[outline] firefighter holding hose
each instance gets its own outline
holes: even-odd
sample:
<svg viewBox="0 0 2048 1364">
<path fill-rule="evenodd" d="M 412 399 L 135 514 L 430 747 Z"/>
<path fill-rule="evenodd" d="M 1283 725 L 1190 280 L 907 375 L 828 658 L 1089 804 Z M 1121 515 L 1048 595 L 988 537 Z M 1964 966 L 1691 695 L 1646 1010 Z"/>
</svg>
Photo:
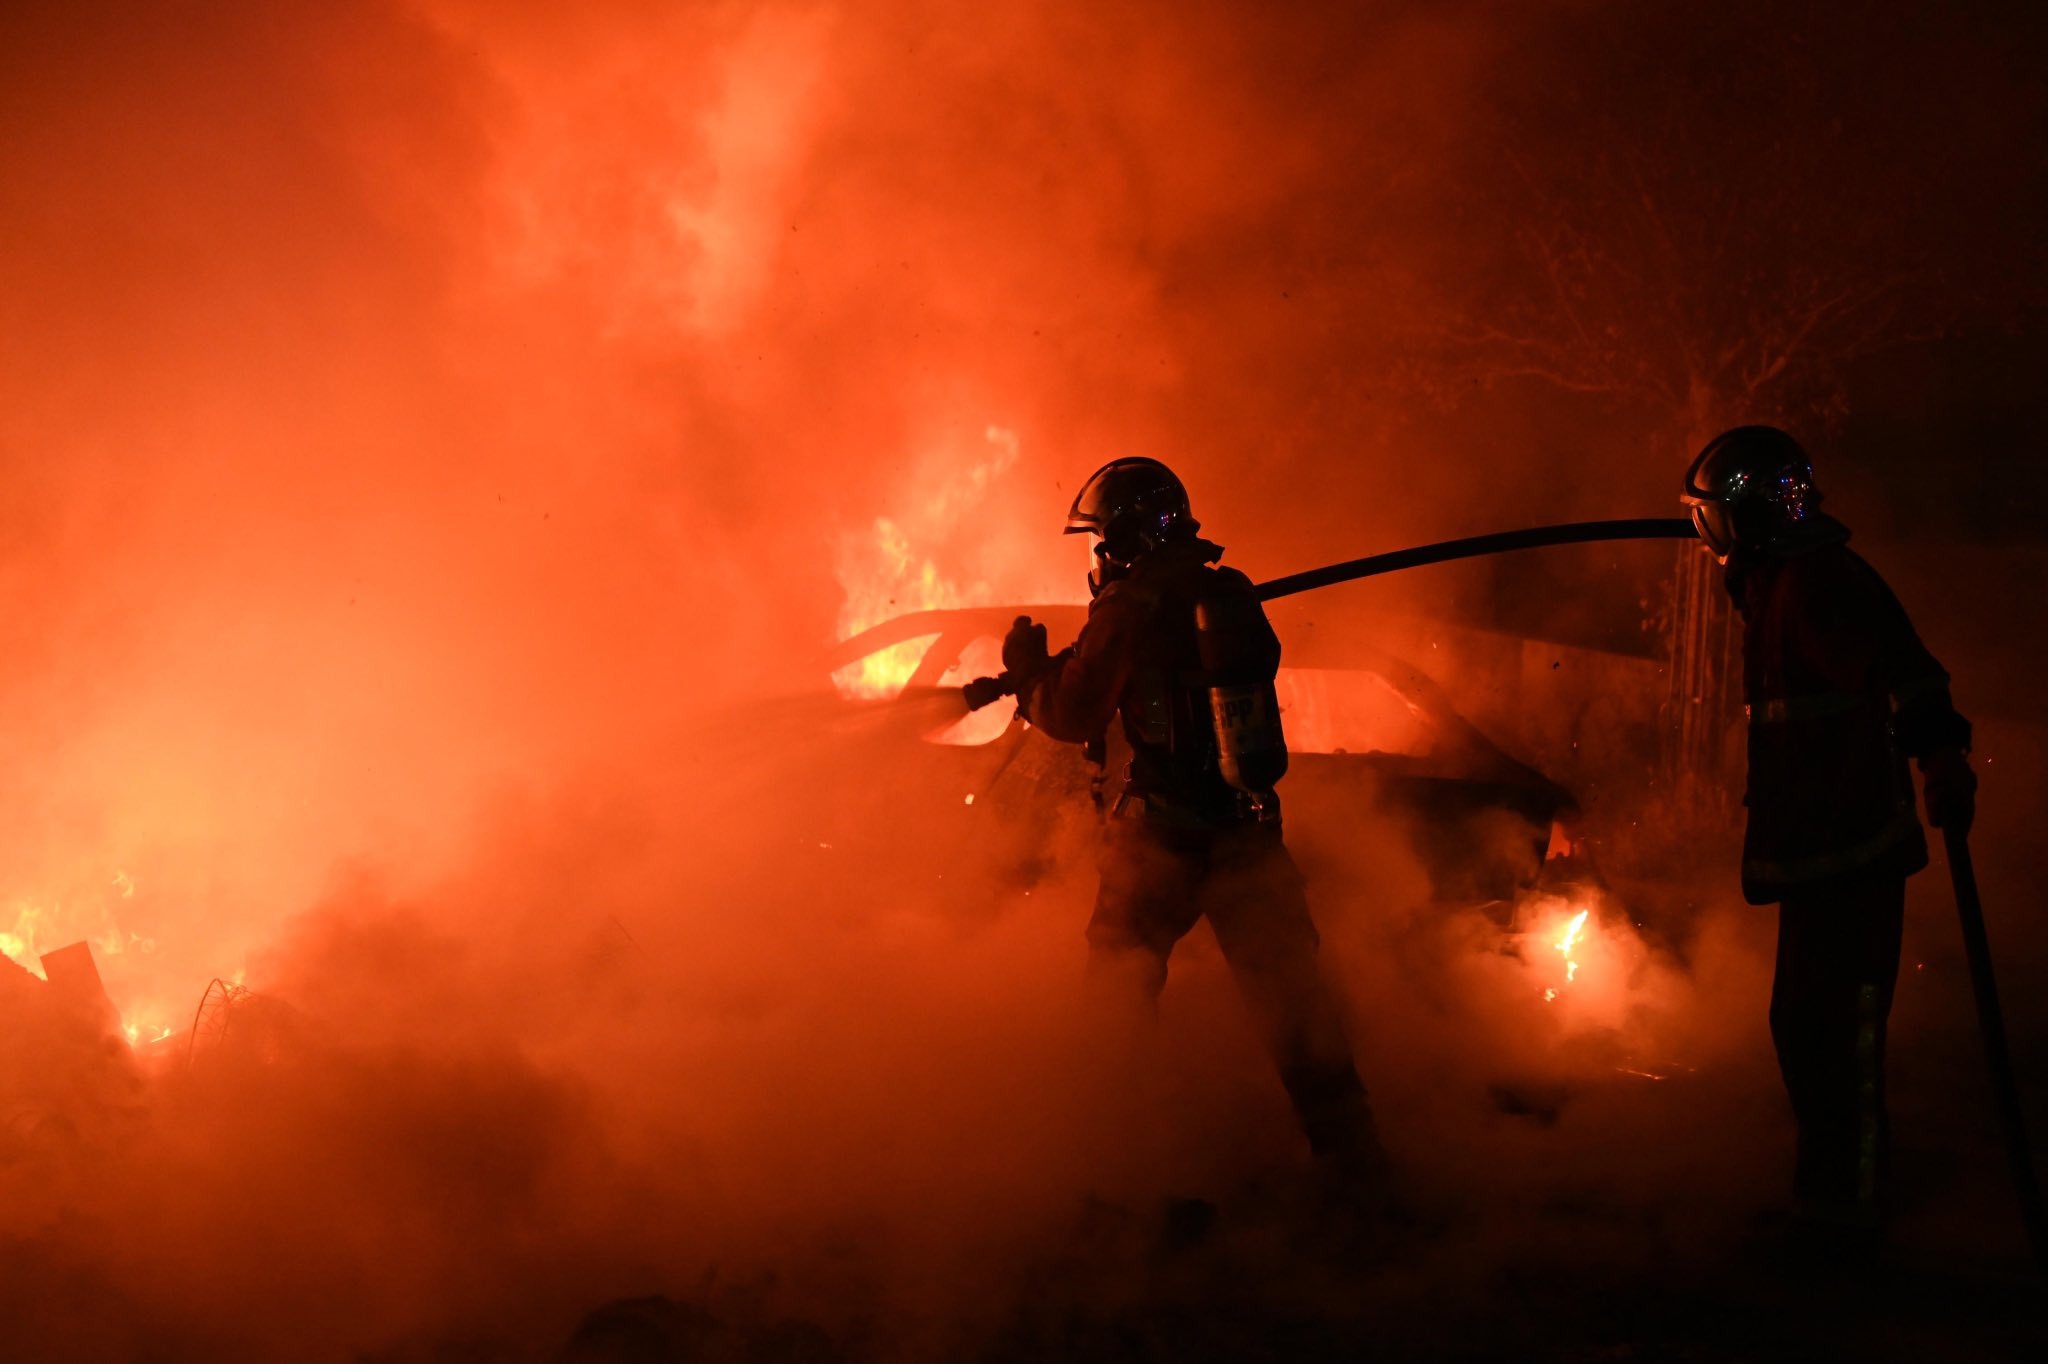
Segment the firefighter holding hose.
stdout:
<svg viewBox="0 0 2048 1364">
<path fill-rule="evenodd" d="M 1769 1026 L 1797 1124 L 1793 1225 L 1801 1235 L 1854 1251 L 1874 1250 L 1882 1227 L 1888 1154 L 1884 1061 L 1887 1022 L 1900 960 L 1905 880 L 1928 864 L 1927 843 L 1915 810 L 1908 758 L 1920 766 L 1928 822 L 1959 837 L 1973 821 L 1975 779 L 1968 761 L 1972 729 L 1951 703 L 1948 675 L 1920 640 L 1903 608 L 1877 572 L 1847 545 L 1849 529 L 1822 511 L 1811 462 L 1793 437 L 1771 426 L 1743 426 L 1710 441 L 1688 472 L 1684 497 L 1700 535 L 1725 568 L 1727 588 L 1741 614 L 1748 737 L 1747 821 L 1741 879 L 1747 901 L 1781 906 Z"/>
<path fill-rule="evenodd" d="M 1318 963 L 1318 939 L 1299 872 L 1282 839 L 1279 802 L 1272 789 L 1287 765 L 1273 685 L 1281 648 L 1247 577 L 1217 564 L 1223 549 L 1199 535 L 1184 485 L 1165 465 L 1149 459 L 1119 459 L 1093 473 L 1073 501 L 1065 531 L 1096 536 L 1089 617 L 1075 644 L 1049 655 L 1045 627 L 1020 617 L 1003 645 L 1004 666 L 1024 718 L 1054 740 L 1089 745 L 1119 718 L 1131 752 L 1125 788 L 1114 804 L 1101 855 L 1099 896 L 1087 930 L 1091 982 L 1113 996 L 1150 1005 L 1164 988 L 1171 949 L 1205 915 L 1249 1006 L 1317 1162 L 1353 1193 L 1374 1193 L 1383 1182 L 1383 1156 L 1336 1004 Z"/>
</svg>

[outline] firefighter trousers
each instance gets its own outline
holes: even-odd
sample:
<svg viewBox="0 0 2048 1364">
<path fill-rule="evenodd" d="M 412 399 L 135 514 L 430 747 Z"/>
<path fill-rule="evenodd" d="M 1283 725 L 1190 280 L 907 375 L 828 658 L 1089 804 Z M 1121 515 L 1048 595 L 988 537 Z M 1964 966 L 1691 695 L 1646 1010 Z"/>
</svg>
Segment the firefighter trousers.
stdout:
<svg viewBox="0 0 2048 1364">
<path fill-rule="evenodd" d="M 1781 903 L 1770 1025 L 1780 1068 L 1798 1127 L 1793 1196 L 1800 1211 L 1824 1220 L 1875 1229 L 1881 1221 L 1889 1155 L 1884 1069 L 1886 1032 L 1900 961 L 1905 881 L 1897 872 L 1879 872 L 1801 887 L 1786 894 Z"/>
<path fill-rule="evenodd" d="M 1163 989 L 1172 947 L 1206 915 L 1312 1149 L 1319 1159 L 1376 1172 L 1383 1160 L 1363 1085 L 1358 1077 L 1337 1004 L 1318 959 L 1319 938 L 1309 911 L 1303 878 L 1284 843 L 1278 822 L 1214 826 L 1176 824 L 1143 813 L 1111 819 L 1104 844 L 1098 900 L 1087 931 L 1091 976 L 1097 987 L 1151 1004 Z"/>
</svg>

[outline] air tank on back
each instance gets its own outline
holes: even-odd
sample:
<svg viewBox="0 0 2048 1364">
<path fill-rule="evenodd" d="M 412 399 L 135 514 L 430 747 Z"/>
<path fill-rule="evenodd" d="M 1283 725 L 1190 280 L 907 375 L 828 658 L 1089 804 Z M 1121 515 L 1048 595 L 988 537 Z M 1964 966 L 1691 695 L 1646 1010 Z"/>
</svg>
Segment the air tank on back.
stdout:
<svg viewBox="0 0 2048 1364">
<path fill-rule="evenodd" d="M 1272 635 L 1257 597 L 1247 590 L 1210 595 L 1195 606 L 1198 647 L 1221 773 L 1230 786 L 1254 795 L 1267 795 L 1287 771 L 1288 755 L 1274 683 L 1276 661 L 1271 648 Z"/>
</svg>

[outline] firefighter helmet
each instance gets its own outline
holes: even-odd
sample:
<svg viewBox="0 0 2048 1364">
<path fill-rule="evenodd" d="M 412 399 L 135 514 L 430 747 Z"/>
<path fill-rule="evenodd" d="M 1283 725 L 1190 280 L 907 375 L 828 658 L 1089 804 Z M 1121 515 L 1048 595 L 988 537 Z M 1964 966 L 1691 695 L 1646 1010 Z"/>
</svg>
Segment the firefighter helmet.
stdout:
<svg viewBox="0 0 2048 1364">
<path fill-rule="evenodd" d="M 1136 560 L 1167 542 L 1192 536 L 1200 527 L 1191 514 L 1188 493 L 1178 477 L 1164 463 L 1148 458 L 1124 458 L 1111 461 L 1094 472 L 1079 489 L 1068 513 L 1065 534 L 1089 533 L 1100 537 L 1095 549 L 1097 568 L 1090 575 L 1091 590 L 1098 593 L 1107 583 L 1123 575 Z"/>
<path fill-rule="evenodd" d="M 1068 513 L 1066 533 L 1092 533 L 1111 541 L 1140 540 L 1153 545 L 1198 527 L 1191 514 L 1188 493 L 1180 480 L 1164 463 L 1148 458 L 1125 458 L 1112 461 L 1095 471 L 1079 490 Z"/>
<path fill-rule="evenodd" d="M 1823 520 L 1818 511 L 1821 498 L 1809 456 L 1786 431 L 1767 425 L 1746 425 L 1726 431 L 1705 445 L 1688 472 L 1682 502 L 1689 507 L 1696 530 L 1719 560 L 1725 563 L 1736 548 L 1757 549 L 1781 548 L 1803 541 Z"/>
</svg>

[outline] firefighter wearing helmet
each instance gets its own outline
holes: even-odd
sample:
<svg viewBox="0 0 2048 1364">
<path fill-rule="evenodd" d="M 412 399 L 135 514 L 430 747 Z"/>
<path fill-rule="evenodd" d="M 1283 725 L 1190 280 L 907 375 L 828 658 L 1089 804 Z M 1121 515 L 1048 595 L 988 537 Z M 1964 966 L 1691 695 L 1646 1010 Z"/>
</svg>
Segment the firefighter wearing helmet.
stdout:
<svg viewBox="0 0 2048 1364">
<path fill-rule="evenodd" d="M 1922 643 L 1903 608 L 1876 571 L 1848 546 L 1849 528 L 1823 512 L 1810 459 L 1791 435 L 1770 426 L 1743 426 L 1710 441 L 1690 467 L 1683 496 L 1702 539 L 1725 567 L 1726 586 L 1742 616 L 1748 760 L 1742 887 L 1749 902 L 1781 906 L 1770 1028 L 1796 1121 L 1795 1226 L 1857 1248 L 1874 1247 L 1880 1229 L 1889 1149 L 1884 1087 L 1885 1031 L 1900 959 L 1905 879 L 1928 863 L 1927 843 L 1915 811 L 1908 759 L 1920 766 L 1929 823 L 1966 832 L 1973 817 L 1975 781 L 1968 760 L 1972 728 L 1951 704 L 1948 675 Z"/>
<path fill-rule="evenodd" d="M 1089 619 L 1074 645 L 1049 656 L 1045 628 L 1020 617 L 1004 644 L 1004 660 L 1025 719 L 1056 741 L 1095 744 L 1118 719 L 1131 756 L 1102 849 L 1098 900 L 1087 930 L 1091 984 L 1114 998 L 1150 1005 L 1164 987 L 1172 947 L 1205 915 L 1246 998 L 1317 1162 L 1349 1193 L 1370 1193 L 1382 1183 L 1383 1156 L 1335 1002 L 1318 962 L 1318 940 L 1299 873 L 1282 839 L 1279 804 L 1273 788 L 1287 764 L 1272 687 L 1281 648 L 1246 575 L 1217 565 L 1224 550 L 1200 536 L 1183 483 L 1158 460 L 1116 459 L 1092 474 L 1073 501 L 1065 530 L 1095 536 Z"/>
</svg>

